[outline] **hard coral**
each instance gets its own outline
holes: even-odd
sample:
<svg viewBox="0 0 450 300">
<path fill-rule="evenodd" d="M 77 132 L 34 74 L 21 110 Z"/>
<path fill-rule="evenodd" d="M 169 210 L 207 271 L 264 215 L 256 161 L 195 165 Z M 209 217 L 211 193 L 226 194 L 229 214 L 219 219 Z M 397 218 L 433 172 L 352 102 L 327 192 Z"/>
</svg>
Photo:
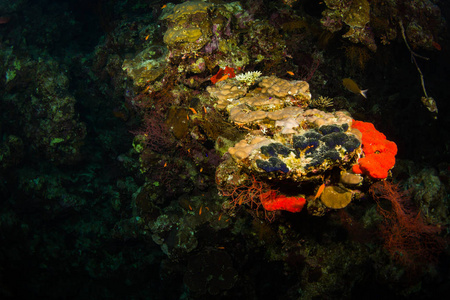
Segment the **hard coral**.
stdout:
<svg viewBox="0 0 450 300">
<path fill-rule="evenodd" d="M 359 174 L 364 174 L 376 179 L 385 179 L 388 175 L 388 171 L 395 166 L 395 156 L 397 153 L 397 147 L 395 143 L 387 140 L 385 135 L 375 129 L 374 125 L 367 122 L 357 121 L 353 121 L 352 128 L 358 129 L 362 134 L 362 141 L 364 157 L 359 159 L 357 164 L 353 165 L 353 172 Z"/>
</svg>

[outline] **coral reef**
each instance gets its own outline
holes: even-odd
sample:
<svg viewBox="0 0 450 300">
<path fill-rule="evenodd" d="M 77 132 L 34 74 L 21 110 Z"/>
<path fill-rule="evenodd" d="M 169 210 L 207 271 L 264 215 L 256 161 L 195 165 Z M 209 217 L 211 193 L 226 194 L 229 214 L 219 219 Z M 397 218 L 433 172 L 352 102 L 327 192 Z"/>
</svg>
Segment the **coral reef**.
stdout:
<svg viewBox="0 0 450 300">
<path fill-rule="evenodd" d="M 449 294 L 446 276 L 450 177 L 448 142 L 445 138 L 448 118 L 429 118 L 428 112 L 445 114 L 447 104 L 428 96 L 422 78 L 428 77 L 433 94 L 444 100 L 449 90 L 439 82 L 447 70 L 448 33 L 443 32 L 444 1 L 351 0 L 299 1 L 180 1 L 164 4 L 157 1 L 25 1 L 0 1 L 0 173 L 0 299 L 48 298 L 218 299 L 355 299 L 377 297 L 418 298 L 444 298 Z M 362 93 L 355 81 L 371 89 L 367 99 L 343 92 L 342 81 L 347 82 L 353 77 L 351 92 Z M 409 100 L 420 94 L 420 84 L 410 58 L 419 72 L 426 109 Z M 414 58 L 424 58 L 414 51 L 425 52 L 429 59 L 421 71 Z"/>
<path fill-rule="evenodd" d="M 302 81 L 286 81 L 272 76 L 261 78 L 256 86 L 240 85 L 236 79 L 228 79 L 207 89 L 211 97 L 217 101 L 216 108 L 228 114 L 228 121 L 242 127 L 248 131 L 247 135 L 228 149 L 225 159 L 216 171 L 216 182 L 223 195 L 229 195 L 232 199 L 233 206 L 245 204 L 263 208 L 267 217 L 268 211 L 285 210 L 292 212 L 300 212 L 307 201 L 301 186 L 322 181 L 334 173 L 340 174 L 335 182 L 329 181 L 326 187 L 308 202 L 308 212 L 314 215 L 323 215 L 327 209 L 342 209 L 348 205 L 356 192 L 352 190 L 361 184 L 363 179 L 359 174 L 367 175 L 371 178 L 381 179 L 386 178 L 395 161 L 396 148 L 394 143 L 386 140 L 384 135 L 375 130 L 372 124 L 352 120 L 348 113 L 343 111 L 328 113 L 315 109 L 303 109 L 302 105 L 307 106 L 310 99 L 308 84 Z M 390 160 L 378 159 L 383 155 L 389 155 Z M 293 186 L 285 191 L 279 191 L 283 188 Z M 340 183 L 345 185 L 349 188 L 339 187 Z"/>
</svg>

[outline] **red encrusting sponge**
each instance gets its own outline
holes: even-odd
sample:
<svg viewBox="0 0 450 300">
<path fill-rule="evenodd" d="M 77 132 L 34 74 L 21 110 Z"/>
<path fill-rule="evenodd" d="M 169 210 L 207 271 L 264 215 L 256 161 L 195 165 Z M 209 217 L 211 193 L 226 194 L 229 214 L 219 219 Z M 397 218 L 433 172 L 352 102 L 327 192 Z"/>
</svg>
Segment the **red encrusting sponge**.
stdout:
<svg viewBox="0 0 450 300">
<path fill-rule="evenodd" d="M 265 210 L 270 211 L 276 211 L 283 210 L 295 213 L 301 211 L 306 202 L 306 199 L 301 197 L 287 197 L 281 194 L 277 194 L 277 192 L 273 190 L 269 190 L 269 191 L 260 195 L 260 200 Z"/>
<path fill-rule="evenodd" d="M 376 130 L 372 123 L 353 120 L 352 127 L 358 129 L 362 135 L 362 148 L 364 153 L 364 157 L 360 158 L 357 164 L 353 165 L 353 172 L 359 174 L 364 174 L 376 179 L 385 179 L 388 175 L 388 171 L 395 166 L 395 156 L 397 153 L 397 146 L 394 142 L 387 140 L 384 134 Z"/>
</svg>

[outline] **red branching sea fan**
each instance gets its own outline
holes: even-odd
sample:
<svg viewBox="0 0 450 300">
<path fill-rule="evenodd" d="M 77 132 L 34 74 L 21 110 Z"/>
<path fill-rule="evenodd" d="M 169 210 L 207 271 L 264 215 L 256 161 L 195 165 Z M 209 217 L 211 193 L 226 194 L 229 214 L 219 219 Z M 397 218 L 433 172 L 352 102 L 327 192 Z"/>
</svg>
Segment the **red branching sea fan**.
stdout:
<svg viewBox="0 0 450 300">
<path fill-rule="evenodd" d="M 156 110 L 152 110 L 144 114 L 143 125 L 140 129 L 136 131 L 132 131 L 133 134 L 143 136 L 145 139 L 145 144 L 147 148 L 153 151 L 161 153 L 168 150 L 173 148 L 175 144 L 173 137 L 167 125 L 165 124 L 163 116 Z"/>
<path fill-rule="evenodd" d="M 384 241 L 384 247 L 391 255 L 393 259 L 408 267 L 415 269 L 425 264 L 436 262 L 437 256 L 446 246 L 444 239 L 438 235 L 441 229 L 438 225 L 427 224 L 421 214 L 415 209 L 406 193 L 401 191 L 398 185 L 387 181 L 381 181 L 372 185 L 369 191 L 377 203 L 377 207 L 378 213 L 385 219 L 380 229 Z M 382 201 L 387 200 L 388 202 Z"/>
</svg>

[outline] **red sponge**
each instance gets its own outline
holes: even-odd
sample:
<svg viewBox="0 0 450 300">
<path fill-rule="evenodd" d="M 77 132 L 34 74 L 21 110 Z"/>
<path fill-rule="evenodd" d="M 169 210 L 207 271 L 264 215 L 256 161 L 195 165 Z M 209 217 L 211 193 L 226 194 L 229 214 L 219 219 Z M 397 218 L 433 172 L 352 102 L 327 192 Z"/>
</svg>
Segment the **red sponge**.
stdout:
<svg viewBox="0 0 450 300">
<path fill-rule="evenodd" d="M 267 192 L 260 195 L 260 199 L 263 206 L 265 210 L 270 211 L 284 210 L 295 213 L 301 211 L 306 202 L 306 199 L 301 197 L 287 197 L 281 194 L 278 196 L 276 191 L 271 190 Z"/>
<path fill-rule="evenodd" d="M 385 135 L 375 129 L 374 125 L 371 123 L 359 121 L 353 121 L 352 128 L 358 129 L 362 134 L 362 148 L 364 153 L 364 157 L 360 158 L 357 165 L 356 163 L 353 167 L 353 172 L 359 174 L 364 174 L 376 179 L 383 179 L 388 176 L 388 172 L 395 164 L 395 156 L 397 153 L 397 147 L 395 143 L 386 139 Z"/>
</svg>

